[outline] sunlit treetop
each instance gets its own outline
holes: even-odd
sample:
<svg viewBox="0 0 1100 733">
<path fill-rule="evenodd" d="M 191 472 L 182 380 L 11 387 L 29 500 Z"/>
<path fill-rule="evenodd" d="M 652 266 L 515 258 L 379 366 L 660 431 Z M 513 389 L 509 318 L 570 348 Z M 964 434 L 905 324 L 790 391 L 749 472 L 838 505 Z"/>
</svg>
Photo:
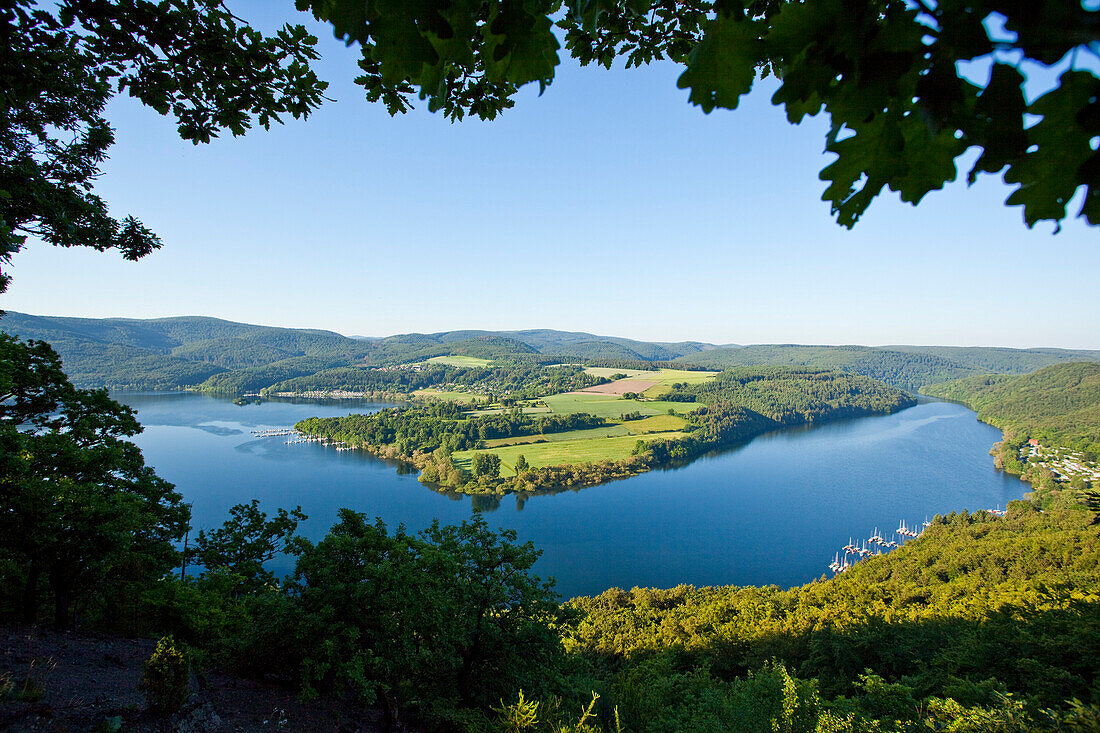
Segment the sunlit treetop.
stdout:
<svg viewBox="0 0 1100 733">
<path fill-rule="evenodd" d="M 550 85 L 560 60 L 561 46 L 582 64 L 638 66 L 665 58 L 685 67 L 678 84 L 703 111 L 735 108 L 757 79 L 773 75 L 780 84 L 771 101 L 783 106 L 792 124 L 825 111 L 831 122 L 824 148 L 837 158 L 820 173 L 827 185 L 824 194 L 840 224 L 851 227 L 885 186 L 913 204 L 958 176 L 957 158 L 972 147 L 981 153 L 965 176 L 971 184 L 979 173 L 1000 173 L 1016 187 L 1006 203 L 1023 207 L 1025 223 L 1065 219 L 1070 198 L 1085 189 L 1079 215 L 1091 225 L 1100 224 L 1100 81 L 1095 74 L 1100 65 L 1100 2 L 1069 0 L 755 0 L 751 2 L 685 0 L 296 0 L 297 7 L 331 23 L 337 37 L 362 48 L 360 83 L 371 101 L 382 101 L 393 115 L 407 111 L 417 97 L 455 121 L 469 115 L 490 120 L 513 105 L 517 89 L 528 84 Z M 1028 70 L 1055 66 L 1063 70 L 1055 86 L 1030 100 L 1024 90 Z M 985 61 L 991 69 L 984 80 L 960 69 Z"/>
</svg>

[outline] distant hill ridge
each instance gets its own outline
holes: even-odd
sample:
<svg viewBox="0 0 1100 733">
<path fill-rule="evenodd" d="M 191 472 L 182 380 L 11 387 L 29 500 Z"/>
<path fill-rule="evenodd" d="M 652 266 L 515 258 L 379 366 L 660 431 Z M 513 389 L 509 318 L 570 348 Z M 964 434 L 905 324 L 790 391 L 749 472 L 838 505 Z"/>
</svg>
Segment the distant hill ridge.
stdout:
<svg viewBox="0 0 1100 733">
<path fill-rule="evenodd" d="M 617 363 L 674 362 L 684 365 L 719 369 L 736 366 L 788 365 L 840 370 L 865 375 L 911 391 L 927 385 L 979 374 L 1022 374 L 1051 364 L 1073 361 L 1100 362 L 1100 351 L 980 347 L 907 346 L 719 345 L 701 342 L 650 342 L 578 332 L 537 329 L 510 331 L 461 330 L 427 334 L 413 333 L 382 337 L 349 337 L 327 330 L 285 328 L 239 323 L 211 317 L 191 316 L 148 319 L 37 316 L 8 311 L 0 320 L 0 330 L 22 337 L 49 341 L 61 355 L 70 378 L 78 385 L 148 390 L 194 387 L 224 392 L 258 391 L 272 384 L 334 368 L 396 365 L 447 355 L 463 355 L 493 360 L 518 361 L 565 359 L 584 362 Z"/>
</svg>

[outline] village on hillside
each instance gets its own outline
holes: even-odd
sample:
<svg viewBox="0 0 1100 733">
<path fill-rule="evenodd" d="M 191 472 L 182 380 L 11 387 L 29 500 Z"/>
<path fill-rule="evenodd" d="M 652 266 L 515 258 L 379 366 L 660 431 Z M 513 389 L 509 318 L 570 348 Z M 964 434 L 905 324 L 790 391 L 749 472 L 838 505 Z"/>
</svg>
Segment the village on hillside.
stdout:
<svg viewBox="0 0 1100 733">
<path fill-rule="evenodd" d="M 1080 452 L 1057 447 L 1045 447 L 1036 439 L 1032 438 L 1020 450 L 1020 460 L 1030 466 L 1047 469 L 1060 481 L 1071 483 L 1078 478 L 1094 486 L 1100 485 L 1100 467 L 1095 460 L 1090 460 Z"/>
</svg>

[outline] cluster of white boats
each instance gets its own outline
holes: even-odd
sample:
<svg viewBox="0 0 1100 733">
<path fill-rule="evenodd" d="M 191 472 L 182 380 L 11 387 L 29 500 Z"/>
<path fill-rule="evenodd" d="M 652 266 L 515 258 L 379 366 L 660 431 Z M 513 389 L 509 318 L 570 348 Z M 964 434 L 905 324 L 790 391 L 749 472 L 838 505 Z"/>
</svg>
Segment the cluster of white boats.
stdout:
<svg viewBox="0 0 1100 733">
<path fill-rule="evenodd" d="M 932 523 L 926 518 L 920 530 L 908 527 L 903 519 L 900 523 L 893 539 L 887 540 L 876 527 L 872 535 L 858 544 L 851 537 L 848 543 L 835 556 L 833 562 L 829 564 L 829 569 L 835 573 L 843 572 L 861 560 L 874 555 L 882 554 L 883 550 L 889 551 L 900 546 L 906 539 L 919 537 L 925 528 Z M 899 535 L 902 539 L 898 540 Z"/>
<path fill-rule="evenodd" d="M 341 442 L 329 440 L 321 437 L 312 436 L 308 436 L 293 428 L 277 428 L 271 429 L 250 430 L 250 433 L 257 437 L 269 437 L 284 436 L 289 438 L 283 444 L 290 445 L 314 442 L 326 446 L 334 446 L 337 451 L 343 451 L 352 450 L 352 448 Z"/>
<path fill-rule="evenodd" d="M 919 537 L 932 523 L 926 518 L 919 530 L 914 527 L 908 527 L 902 519 L 892 539 L 887 540 L 876 527 L 872 535 L 858 544 L 852 538 L 836 555 L 828 567 L 834 573 L 844 572 L 862 560 L 875 555 L 880 555 L 904 544 L 906 540 Z M 993 516 L 1005 516 L 1006 511 L 998 508 L 985 510 Z"/>
</svg>

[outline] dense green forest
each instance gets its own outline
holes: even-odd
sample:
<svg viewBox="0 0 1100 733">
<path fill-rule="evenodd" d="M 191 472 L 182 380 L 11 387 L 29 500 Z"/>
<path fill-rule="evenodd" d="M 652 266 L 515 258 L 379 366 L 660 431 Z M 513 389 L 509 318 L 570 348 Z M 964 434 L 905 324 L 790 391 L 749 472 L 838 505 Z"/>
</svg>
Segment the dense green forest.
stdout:
<svg viewBox="0 0 1100 733">
<path fill-rule="evenodd" d="M 644 731 L 693 730 L 907 731 L 924 730 L 979 731 L 1094 730 L 1100 719 L 1097 679 L 1100 661 L 1100 539 L 1091 514 L 1072 502 L 1043 513 L 1030 502 L 1014 502 L 1003 519 L 982 512 L 938 517 L 920 539 L 831 579 L 792 589 L 736 587 L 612 590 L 565 604 L 580 617 L 563 635 L 567 651 L 586 660 L 586 671 L 605 685 L 598 691 L 617 704 L 626 729 Z M 1074 699 L 1092 707 L 1074 707 Z"/>
<path fill-rule="evenodd" d="M 846 371 L 867 376 L 913 392 L 926 385 L 984 373 L 1020 374 L 1054 363 L 1070 361 L 1100 361 L 1100 352 L 1067 350 L 902 346 L 883 347 L 770 345 L 718 346 L 697 342 L 647 342 L 575 332 L 540 330 L 490 332 L 469 330 L 427 334 L 408 334 L 377 338 L 350 338 L 328 331 L 264 327 L 202 317 L 150 319 L 94 319 L 32 316 L 8 311 L 0 320 L 0 329 L 17 336 L 49 341 L 62 357 L 67 373 L 77 386 L 159 390 L 193 388 L 229 395 L 267 390 L 290 379 L 299 379 L 295 388 L 305 391 L 334 388 L 355 391 L 353 384 L 335 384 L 334 373 L 320 374 L 314 385 L 302 378 L 332 369 L 395 366 L 447 355 L 461 355 L 513 364 L 547 365 L 564 362 L 618 368 L 724 368 L 736 366 L 798 366 Z"/>
<path fill-rule="evenodd" d="M 995 373 L 1020 374 L 1054 363 L 1073 361 L 1100 361 L 1100 352 L 1056 349 L 1016 349 L 979 347 L 897 346 L 884 347 L 844 346 L 757 345 L 717 349 L 677 359 L 677 364 L 690 364 L 714 368 L 759 365 L 787 365 L 839 370 L 862 374 L 915 393 L 925 386 L 979 374 Z"/>
<path fill-rule="evenodd" d="M 954 379 L 972 374 L 976 371 L 958 362 L 935 355 L 914 354 L 856 346 L 759 345 L 716 350 L 678 359 L 678 362 L 714 368 L 726 368 L 736 366 L 784 365 L 841 370 L 868 376 L 915 393 L 922 385 Z"/>
<path fill-rule="evenodd" d="M 1036 438 L 1042 442 L 1090 452 L 1100 456 L 1100 363 L 1070 363 L 1049 366 L 1022 376 L 1000 375 L 968 378 L 926 388 L 926 394 L 964 403 L 976 412 L 979 418 L 1018 438 Z"/>
<path fill-rule="evenodd" d="M 411 463 L 421 470 L 421 480 L 473 493 L 501 493 L 511 490 L 534 492 L 569 486 L 594 485 L 664 465 L 690 460 L 710 450 L 783 427 L 871 414 L 885 414 L 913 405 L 915 400 L 904 392 L 863 376 L 818 370 L 768 367 L 730 370 L 705 383 L 674 385 L 667 401 L 700 403 L 689 415 L 683 433 L 674 438 L 637 442 L 633 455 L 619 460 L 595 460 L 570 465 L 516 468 L 513 476 L 500 477 L 500 458 L 491 466 L 476 463 L 468 471 L 451 460 L 454 452 L 483 448 L 488 439 L 577 430 L 606 424 L 585 414 L 542 416 L 527 415 L 518 407 L 491 416 L 468 413 L 459 405 L 449 402 L 404 408 L 392 408 L 368 415 L 307 419 L 294 425 L 302 433 Z M 630 422 L 630 404 L 627 400 L 620 422 Z"/>
<path fill-rule="evenodd" d="M 1044 348 L 1015 349 L 1000 347 L 970 347 L 914 346 L 903 345 L 881 347 L 888 350 L 937 356 L 983 372 L 1014 374 L 1024 374 L 1053 364 L 1074 361 L 1100 361 L 1100 352 L 1093 350 L 1083 350 Z"/>
<path fill-rule="evenodd" d="M 508 366 L 484 367 L 466 367 L 437 364 L 414 369 L 347 367 L 329 369 L 276 383 L 264 389 L 265 393 L 324 391 L 344 391 L 398 395 L 407 395 L 418 390 L 429 388 L 451 389 L 461 387 L 474 393 L 514 399 L 529 399 L 587 387 L 607 380 L 586 374 L 582 367 L 570 365 L 547 367 L 535 364 L 516 363 Z"/>
<path fill-rule="evenodd" d="M 596 427 L 606 424 L 605 419 L 582 413 L 559 415 L 526 414 L 518 408 L 493 414 L 467 415 L 464 407 L 454 402 L 444 401 L 407 408 L 388 408 L 372 414 L 352 414 L 344 417 L 310 418 L 295 424 L 301 432 L 352 445 L 391 446 L 401 455 L 411 455 L 417 451 L 427 453 L 442 449 L 452 452 L 478 447 L 487 439 L 554 433 Z"/>
<path fill-rule="evenodd" d="M 874 414 L 888 414 L 915 404 L 915 399 L 903 391 L 867 377 L 839 372 L 783 367 L 745 367 L 723 371 L 712 380 L 690 384 L 674 384 L 672 390 L 662 397 L 667 401 L 700 402 L 700 407 L 689 414 L 686 436 L 680 439 L 653 442 L 647 445 L 644 454 L 655 464 L 688 460 L 715 448 L 746 440 L 764 432 L 792 426 Z"/>
</svg>

